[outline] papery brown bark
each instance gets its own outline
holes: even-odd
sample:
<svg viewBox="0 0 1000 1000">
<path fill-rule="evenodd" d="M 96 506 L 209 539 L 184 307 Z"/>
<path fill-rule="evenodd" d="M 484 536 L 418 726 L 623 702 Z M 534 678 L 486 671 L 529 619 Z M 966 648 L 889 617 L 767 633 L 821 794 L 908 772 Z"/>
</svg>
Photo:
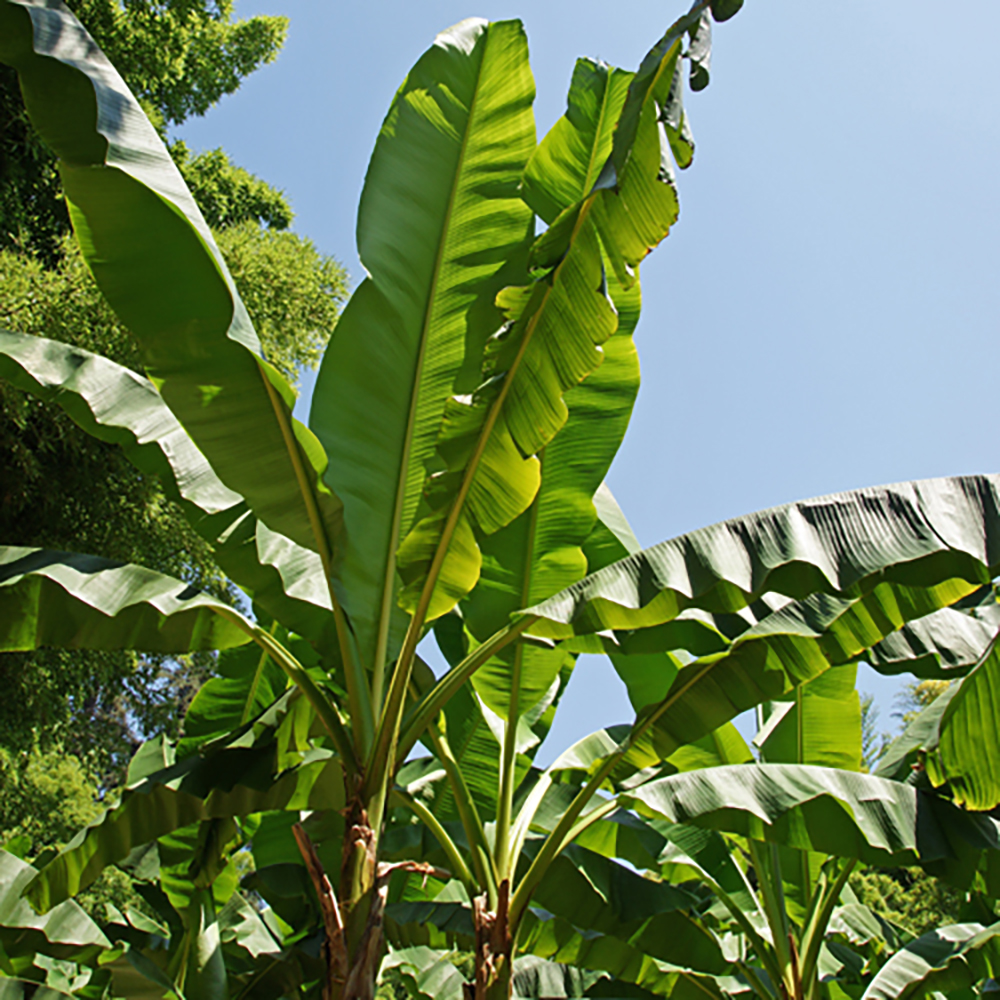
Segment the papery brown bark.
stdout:
<svg viewBox="0 0 1000 1000">
<path fill-rule="evenodd" d="M 505 879 L 499 885 L 496 911 L 489 911 L 486 894 L 473 899 L 473 911 L 475 931 L 475 984 L 465 984 L 466 1000 L 510 1000 L 513 986 L 512 967 L 512 938 L 509 920 L 509 881 Z"/>
</svg>

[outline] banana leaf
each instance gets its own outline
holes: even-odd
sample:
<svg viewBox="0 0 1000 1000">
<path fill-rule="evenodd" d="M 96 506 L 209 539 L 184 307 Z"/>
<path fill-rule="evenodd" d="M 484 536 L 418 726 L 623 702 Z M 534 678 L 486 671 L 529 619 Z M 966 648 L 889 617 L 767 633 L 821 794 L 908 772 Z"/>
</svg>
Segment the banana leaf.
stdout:
<svg viewBox="0 0 1000 1000">
<path fill-rule="evenodd" d="M 38 549 L 0 546 L 0 650 L 30 650 L 48 646 L 96 649 L 137 649 L 149 652 L 182 653 L 197 650 L 226 649 L 250 641 L 250 626 L 235 609 L 171 577 L 134 565 L 116 563 L 96 557 Z"/>
<path fill-rule="evenodd" d="M 880 969 L 863 994 L 863 1000 L 896 1000 L 928 994 L 948 994 L 952 991 L 970 987 L 988 976 L 995 976 L 1000 969 L 1000 950 L 997 945 L 1000 923 L 987 926 L 972 923 L 946 926 L 919 937 L 894 954 Z"/>
<path fill-rule="evenodd" d="M 329 659 L 338 659 L 329 592 L 324 585 L 321 561 L 316 554 L 267 529 L 249 510 L 241 497 L 225 486 L 188 436 L 151 381 L 107 359 L 71 345 L 43 338 L 0 331 L 0 375 L 18 388 L 61 407 L 83 430 L 104 441 L 119 444 L 139 470 L 159 477 L 167 495 L 178 503 L 192 525 L 213 547 L 215 557 L 226 572 L 261 608 L 317 643 Z"/>
<path fill-rule="evenodd" d="M 357 229 L 359 255 L 369 275 L 352 296 L 325 356 L 313 397 L 310 424 L 331 456 L 325 480 L 344 500 L 350 546 L 340 573 L 364 663 L 379 672 L 397 652 L 406 621 L 397 607 L 397 547 L 414 522 L 447 399 L 477 388 L 485 343 L 503 321 L 493 299 L 504 285 L 521 278 L 532 233 L 531 213 L 518 196 L 518 182 L 536 140 L 531 106 L 535 93 L 521 23 L 469 19 L 440 34 L 408 75 L 394 99 L 375 146 L 361 198 Z"/>
<path fill-rule="evenodd" d="M 341 503 L 321 481 L 327 459 L 314 435 L 290 416 L 295 394 L 280 374 L 262 358 L 259 341 L 210 233 L 167 150 L 123 80 L 69 9 L 35 0 L 2 0 L 0 7 L 0 61 L 16 69 L 29 116 L 45 143 L 56 153 L 73 225 L 85 259 L 114 310 L 136 337 L 144 365 L 166 402 L 225 485 L 243 497 L 258 517 L 273 530 L 333 561 L 342 530 Z"/>
</svg>

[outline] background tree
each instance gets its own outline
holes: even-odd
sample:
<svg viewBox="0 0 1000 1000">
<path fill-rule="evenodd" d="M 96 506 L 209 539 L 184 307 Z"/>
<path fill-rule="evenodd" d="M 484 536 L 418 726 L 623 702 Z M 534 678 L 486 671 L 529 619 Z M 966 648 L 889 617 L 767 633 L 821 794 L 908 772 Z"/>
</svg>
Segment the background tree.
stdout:
<svg viewBox="0 0 1000 1000">
<path fill-rule="evenodd" d="M 5 473 L 0 499 L 0 534 L 9 542 L 71 549 L 85 536 L 87 548 L 110 558 L 157 567 L 231 601 L 237 596 L 211 557 L 210 551 L 153 480 L 140 474 L 116 446 L 93 440 L 61 413 L 5 385 L 0 390 L 0 457 Z M 15 72 L 2 65 L 0 85 L 0 327 L 74 343 L 142 371 L 132 337 L 108 307 L 69 237 L 69 221 L 54 158 L 28 123 Z M 193 657 L 180 661 L 121 652 L 47 652 L 0 655 L 0 679 L 9 695 L 0 708 L 0 745 L 21 754 L 25 747 L 63 745 L 107 782 L 120 772 L 142 732 L 173 731 L 210 661 Z M 288 229 L 294 216 L 284 194 L 230 162 L 221 148 L 194 156 L 181 141 L 169 147 L 210 225 L 273 363 L 294 383 L 301 368 L 314 367 L 335 323 L 347 287 L 344 268 Z M 234 22 L 230 2 L 75 0 L 69 4 L 121 70 L 161 133 L 191 116 L 204 114 L 219 98 L 236 90 L 244 76 L 275 58 L 285 38 L 287 19 L 267 16 Z"/>
</svg>

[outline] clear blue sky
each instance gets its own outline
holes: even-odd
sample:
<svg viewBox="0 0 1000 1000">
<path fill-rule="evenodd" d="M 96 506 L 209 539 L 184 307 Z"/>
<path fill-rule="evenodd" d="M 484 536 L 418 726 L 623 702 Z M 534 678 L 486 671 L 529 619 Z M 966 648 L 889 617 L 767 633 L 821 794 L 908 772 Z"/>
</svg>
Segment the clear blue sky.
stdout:
<svg viewBox="0 0 1000 1000">
<path fill-rule="evenodd" d="M 711 87 L 687 100 L 698 149 L 693 166 L 680 177 L 681 220 L 642 270 L 644 309 L 637 335 L 644 380 L 631 427 L 608 480 L 644 545 L 738 514 L 804 497 L 880 483 L 952 474 L 998 471 L 991 410 L 1000 286 L 995 274 L 1000 217 L 997 189 L 1000 5 L 993 0 L 809 0 L 748 0 L 738 16 L 716 28 Z M 305 0 L 239 0 L 237 14 L 282 13 L 291 17 L 289 40 L 277 62 L 249 78 L 238 93 L 178 133 L 195 149 L 223 146 L 236 161 L 286 191 L 297 213 L 295 229 L 346 264 L 355 282 L 363 275 L 354 247 L 354 215 L 370 150 L 390 100 L 407 70 L 439 31 L 466 16 L 524 19 L 538 90 L 536 115 L 541 135 L 562 112 L 575 56 L 594 55 L 631 70 L 686 4 L 677 2 L 557 0 L 370 0 L 366 4 Z M 592 658 L 581 664 L 551 741 L 553 751 L 605 723 L 627 719 L 627 702 L 609 667 Z M 896 684 L 868 672 L 860 685 L 875 692 L 887 728 Z"/>
</svg>

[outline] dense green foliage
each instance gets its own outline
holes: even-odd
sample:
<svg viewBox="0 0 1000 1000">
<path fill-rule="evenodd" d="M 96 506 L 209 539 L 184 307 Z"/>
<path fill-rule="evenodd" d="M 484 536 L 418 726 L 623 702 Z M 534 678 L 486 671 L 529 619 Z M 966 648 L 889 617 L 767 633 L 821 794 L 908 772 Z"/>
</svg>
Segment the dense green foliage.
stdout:
<svg viewBox="0 0 1000 1000">
<path fill-rule="evenodd" d="M 213 560 L 208 546 L 164 495 L 158 481 L 138 472 L 117 447 L 91 439 L 63 414 L 5 385 L 0 388 L 0 462 L 5 470 L 0 507 L 0 537 L 15 543 L 94 552 L 112 559 L 155 567 L 232 601 L 236 595 Z M 0 328 L 50 337 L 100 353 L 139 372 L 143 368 L 133 338 L 107 304 L 69 235 L 69 225 L 54 159 L 28 124 L 14 73 L 0 66 L 0 144 Z M 107 781 L 128 759 L 142 733 L 177 731 L 178 721 L 209 666 L 205 657 L 171 660 L 126 651 L 54 651 L 0 654 L 0 680 L 10 695 L 0 706 L 0 747 L 67 746 Z M 193 155 L 181 141 L 170 149 L 216 235 L 229 267 L 275 365 L 294 383 L 301 370 L 315 366 L 336 322 L 347 289 L 344 269 L 305 239 L 287 230 L 293 215 L 283 194 L 229 161 L 222 149 Z M 205 112 L 218 98 L 235 90 L 244 76 L 275 57 L 285 36 L 285 19 L 265 16 L 233 22 L 231 3 L 119 3 L 115 0 L 83 0 L 70 4 L 119 67 L 156 121 L 165 126 Z"/>
</svg>

